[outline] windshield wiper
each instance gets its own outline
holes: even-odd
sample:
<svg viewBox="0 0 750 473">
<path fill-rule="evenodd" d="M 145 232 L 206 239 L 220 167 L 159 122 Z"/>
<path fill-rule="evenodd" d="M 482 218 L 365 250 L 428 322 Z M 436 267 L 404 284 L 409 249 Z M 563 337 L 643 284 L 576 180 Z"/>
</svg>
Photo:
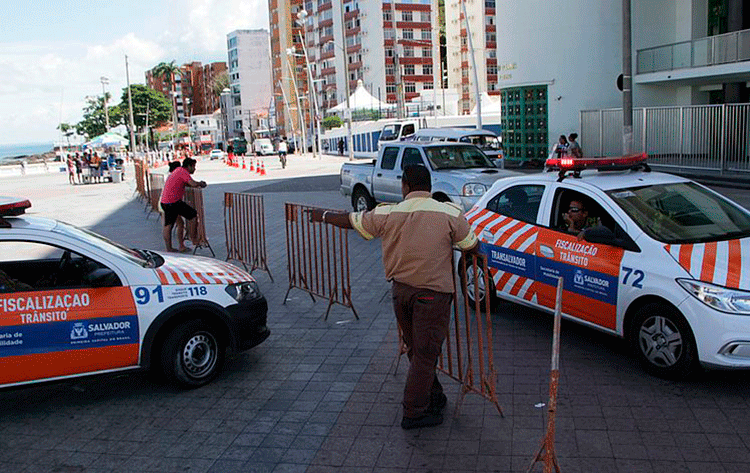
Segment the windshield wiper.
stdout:
<svg viewBox="0 0 750 473">
<path fill-rule="evenodd" d="M 146 260 L 146 267 L 152 268 L 156 266 L 156 261 L 153 253 L 148 250 L 134 249 L 133 250 L 142 258 Z"/>
</svg>

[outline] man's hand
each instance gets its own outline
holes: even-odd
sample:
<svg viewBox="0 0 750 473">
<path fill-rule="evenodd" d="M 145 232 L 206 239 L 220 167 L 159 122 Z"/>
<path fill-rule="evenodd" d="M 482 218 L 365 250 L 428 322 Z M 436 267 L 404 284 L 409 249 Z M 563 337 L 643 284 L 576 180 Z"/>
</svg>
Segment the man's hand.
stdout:
<svg viewBox="0 0 750 473">
<path fill-rule="evenodd" d="M 201 188 L 205 188 L 207 187 L 207 183 L 204 181 L 200 181 L 200 183 L 199 184 Z"/>
<path fill-rule="evenodd" d="M 310 209 L 309 211 L 310 217 L 310 221 L 313 222 L 322 222 L 323 220 L 323 214 L 326 210 L 318 209 Z"/>
</svg>

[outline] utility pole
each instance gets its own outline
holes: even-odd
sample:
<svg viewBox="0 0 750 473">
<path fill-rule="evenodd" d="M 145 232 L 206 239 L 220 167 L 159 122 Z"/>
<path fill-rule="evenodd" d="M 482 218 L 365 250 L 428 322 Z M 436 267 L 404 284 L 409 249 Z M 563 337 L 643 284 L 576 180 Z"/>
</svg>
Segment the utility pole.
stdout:
<svg viewBox="0 0 750 473">
<path fill-rule="evenodd" d="M 633 123 L 632 100 L 632 57 L 631 49 L 632 45 L 631 40 L 631 0 L 622 0 L 623 25 L 622 23 L 623 33 L 622 39 L 623 71 L 623 155 L 627 156 L 633 154 Z"/>
<path fill-rule="evenodd" d="M 403 88 L 398 48 L 399 42 L 397 37 L 396 10 L 395 6 L 397 1 L 393 0 L 391 2 L 391 11 L 392 15 L 391 22 L 393 33 L 393 43 L 394 61 L 397 102 L 397 118 L 402 119 L 404 118 L 404 109 L 405 107 L 403 93 Z"/>
<path fill-rule="evenodd" d="M 479 88 L 478 77 L 475 54 L 474 53 L 473 43 L 466 6 L 466 0 L 461 0 L 461 4 L 463 9 L 464 18 L 466 25 L 467 34 L 470 57 L 471 57 L 476 97 L 477 99 L 477 120 L 476 129 L 482 129 L 482 112 L 481 103 L 482 97 Z"/>
<path fill-rule="evenodd" d="M 313 80 L 312 71 L 310 67 L 309 58 L 306 47 L 306 25 L 305 20 L 307 16 L 307 11 L 303 9 L 297 13 L 298 20 L 301 21 L 301 26 L 303 30 L 302 41 L 302 45 L 304 57 L 308 73 L 308 79 L 309 83 L 308 88 L 312 102 L 312 106 L 314 111 L 315 117 L 311 117 L 311 128 L 314 123 L 317 130 L 317 134 L 316 145 L 319 156 L 322 160 L 321 131 L 320 112 L 317 99 L 317 92 L 315 89 L 315 81 Z"/>
<path fill-rule="evenodd" d="M 345 115 L 347 123 L 347 148 L 349 161 L 354 161 L 352 144 L 353 144 L 351 125 L 352 116 L 352 111 L 350 107 L 350 94 L 349 75 L 348 62 L 349 64 L 346 40 L 346 30 L 344 8 L 344 0 L 341 0 L 340 7 L 341 11 L 340 11 L 343 42 L 342 48 L 344 60 L 346 104 L 346 108 Z"/>
<path fill-rule="evenodd" d="M 128 95 L 129 116 L 130 140 L 130 149 L 132 153 L 132 157 L 135 158 L 135 144 L 134 123 L 132 101 L 132 97 L 130 84 L 129 79 L 129 73 L 128 58 L 125 54 L 126 75 Z"/>
<path fill-rule="evenodd" d="M 105 85 L 109 84 L 109 80 L 107 77 L 101 76 L 100 81 L 102 85 L 103 95 L 103 105 L 105 113 L 105 126 L 107 132 L 110 128 L 109 122 L 108 107 L 108 100 Z"/>
</svg>

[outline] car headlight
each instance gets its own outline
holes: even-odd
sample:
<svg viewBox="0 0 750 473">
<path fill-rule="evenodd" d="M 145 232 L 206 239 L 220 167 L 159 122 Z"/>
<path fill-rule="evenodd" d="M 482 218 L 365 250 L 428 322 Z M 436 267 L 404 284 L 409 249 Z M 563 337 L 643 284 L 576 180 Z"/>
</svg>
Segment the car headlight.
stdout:
<svg viewBox="0 0 750 473">
<path fill-rule="evenodd" d="M 468 183 L 463 186 L 463 196 L 471 197 L 476 196 L 480 196 L 484 194 L 487 190 L 487 186 L 483 184 L 479 183 Z"/>
<path fill-rule="evenodd" d="M 247 281 L 245 282 L 228 285 L 225 290 L 233 298 L 238 302 L 253 300 L 261 297 L 262 295 L 255 281 Z"/>
<path fill-rule="evenodd" d="M 700 281 L 685 279 L 677 279 L 677 282 L 687 291 L 696 298 L 708 306 L 720 311 L 737 314 L 750 315 L 750 292 L 719 286 Z"/>
</svg>

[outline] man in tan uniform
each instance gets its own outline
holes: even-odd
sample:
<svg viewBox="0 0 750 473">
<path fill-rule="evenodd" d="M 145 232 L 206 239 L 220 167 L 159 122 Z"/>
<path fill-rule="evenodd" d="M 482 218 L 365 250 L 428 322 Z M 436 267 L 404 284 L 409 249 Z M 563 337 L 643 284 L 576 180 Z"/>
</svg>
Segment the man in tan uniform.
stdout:
<svg viewBox="0 0 750 473">
<path fill-rule="evenodd" d="M 395 314 L 402 331 L 410 363 L 404 394 L 402 428 L 408 429 L 438 425 L 443 422 L 442 411 L 446 404 L 446 398 L 435 372 L 438 358 L 449 327 L 450 307 L 454 292 L 453 269 L 451 265 L 453 246 L 465 251 L 475 251 L 478 241 L 459 207 L 450 203 L 442 203 L 432 199 L 430 173 L 424 166 L 412 165 L 404 169 L 402 181 L 403 201 L 397 204 L 381 205 L 370 211 L 355 213 L 334 213 L 330 211 L 314 210 L 311 215 L 312 221 L 322 222 L 345 228 L 353 228 L 368 240 L 377 237 L 382 238 L 382 252 L 386 278 L 393 283 L 393 301 Z"/>
</svg>

